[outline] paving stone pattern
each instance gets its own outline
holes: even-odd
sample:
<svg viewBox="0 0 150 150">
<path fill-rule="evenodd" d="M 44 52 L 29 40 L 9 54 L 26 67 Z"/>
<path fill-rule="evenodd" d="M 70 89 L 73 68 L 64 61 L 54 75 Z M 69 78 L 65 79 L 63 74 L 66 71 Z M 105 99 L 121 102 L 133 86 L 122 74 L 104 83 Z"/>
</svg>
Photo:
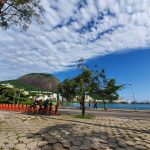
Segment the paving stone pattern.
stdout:
<svg viewBox="0 0 150 150">
<path fill-rule="evenodd" d="M 143 120 L 139 120 L 123 119 L 112 117 L 97 117 L 93 120 L 81 119 L 75 119 L 70 116 L 65 115 L 55 116 L 34 116 L 22 114 L 11 112 L 4 112 L 0 111 L 0 150 L 150 150 L 150 121 Z"/>
</svg>

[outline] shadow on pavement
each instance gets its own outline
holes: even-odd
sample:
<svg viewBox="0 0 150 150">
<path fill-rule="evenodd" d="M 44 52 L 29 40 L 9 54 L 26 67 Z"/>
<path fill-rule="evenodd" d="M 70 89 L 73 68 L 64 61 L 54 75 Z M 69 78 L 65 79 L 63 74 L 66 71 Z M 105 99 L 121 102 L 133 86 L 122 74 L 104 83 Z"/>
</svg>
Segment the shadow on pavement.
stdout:
<svg viewBox="0 0 150 150">
<path fill-rule="evenodd" d="M 77 124 L 70 124 L 70 125 L 65 123 L 65 124 L 58 125 L 52 126 L 45 128 L 34 134 L 28 134 L 27 137 L 29 138 L 33 138 L 38 144 L 35 149 L 50 150 L 81 150 L 104 150 L 115 149 L 120 148 L 125 149 L 126 145 L 125 142 L 123 145 L 123 143 L 119 138 L 117 139 L 111 135 L 110 135 L 105 132 L 100 132 L 97 127 L 97 132 L 92 130 L 94 129 L 87 126 L 80 126 Z M 119 142 L 120 146 L 118 144 Z"/>
</svg>

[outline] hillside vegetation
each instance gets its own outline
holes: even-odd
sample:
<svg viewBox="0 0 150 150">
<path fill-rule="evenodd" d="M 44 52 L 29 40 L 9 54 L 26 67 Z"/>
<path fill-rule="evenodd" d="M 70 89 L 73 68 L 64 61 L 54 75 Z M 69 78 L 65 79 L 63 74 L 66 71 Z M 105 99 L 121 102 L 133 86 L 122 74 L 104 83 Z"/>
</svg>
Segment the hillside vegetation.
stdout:
<svg viewBox="0 0 150 150">
<path fill-rule="evenodd" d="M 32 74 L 28 74 L 21 77 L 15 80 L 1 81 L 0 84 L 6 84 L 8 83 L 12 85 L 17 88 L 24 89 L 28 91 L 56 91 L 57 89 L 58 83 L 59 85 L 59 80 L 55 77 L 53 75 L 41 73 L 30 73 Z"/>
</svg>

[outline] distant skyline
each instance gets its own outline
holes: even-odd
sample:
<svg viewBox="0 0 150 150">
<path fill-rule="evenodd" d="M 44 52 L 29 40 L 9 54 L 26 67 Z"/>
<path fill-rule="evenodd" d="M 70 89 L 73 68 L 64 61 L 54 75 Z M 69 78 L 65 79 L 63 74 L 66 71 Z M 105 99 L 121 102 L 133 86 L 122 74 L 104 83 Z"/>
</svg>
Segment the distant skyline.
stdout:
<svg viewBox="0 0 150 150">
<path fill-rule="evenodd" d="M 83 57 L 91 65 L 95 63 L 99 64 L 100 67 L 104 67 L 110 77 L 114 77 L 118 79 L 118 83 L 126 82 L 128 83 L 132 82 L 134 84 L 135 92 L 135 96 L 137 100 L 145 100 L 150 99 L 149 84 L 149 64 L 150 32 L 150 1 L 148 0 L 91 0 L 42 0 L 41 3 L 45 9 L 45 13 L 42 17 L 44 24 L 40 25 L 35 23 L 34 22 L 26 32 L 21 32 L 16 26 L 12 26 L 7 31 L 0 29 L 0 81 L 5 80 L 15 79 L 27 73 L 39 73 L 39 72 L 56 74 L 62 79 L 66 76 L 70 76 L 75 74 L 75 71 L 69 71 L 73 69 L 72 66 L 76 65 L 76 61 Z M 127 99 L 131 99 L 132 100 L 130 88 L 127 88 L 120 93 Z M 58 72 L 62 72 L 60 76 Z"/>
</svg>

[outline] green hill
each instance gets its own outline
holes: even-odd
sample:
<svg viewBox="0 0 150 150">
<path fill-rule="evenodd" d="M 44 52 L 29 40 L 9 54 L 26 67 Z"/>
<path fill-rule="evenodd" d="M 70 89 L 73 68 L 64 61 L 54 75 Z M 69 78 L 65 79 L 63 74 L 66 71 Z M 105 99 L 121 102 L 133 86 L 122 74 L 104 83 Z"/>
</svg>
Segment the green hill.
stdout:
<svg viewBox="0 0 150 150">
<path fill-rule="evenodd" d="M 1 81 L 0 84 L 4 84 L 8 83 L 16 87 L 17 88 L 26 89 L 24 90 L 33 91 L 56 91 L 57 89 L 58 83 L 59 85 L 59 80 L 57 78 L 50 74 L 38 73 L 33 73 L 29 74 L 22 76 L 19 78 L 15 80 Z"/>
</svg>

